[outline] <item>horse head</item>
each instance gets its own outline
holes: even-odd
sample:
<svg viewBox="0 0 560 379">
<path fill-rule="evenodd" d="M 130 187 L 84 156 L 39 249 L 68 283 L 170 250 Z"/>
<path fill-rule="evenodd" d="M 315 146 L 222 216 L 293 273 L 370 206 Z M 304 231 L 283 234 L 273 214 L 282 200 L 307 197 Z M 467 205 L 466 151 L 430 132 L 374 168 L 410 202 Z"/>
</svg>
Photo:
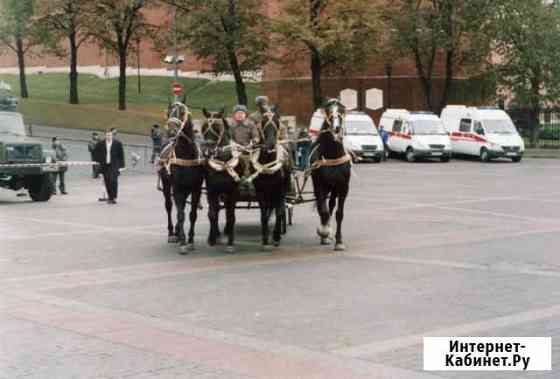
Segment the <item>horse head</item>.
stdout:
<svg viewBox="0 0 560 379">
<path fill-rule="evenodd" d="M 203 114 L 205 119 L 201 129 L 202 135 L 204 139 L 204 143 L 207 149 L 212 149 L 216 150 L 219 146 L 226 146 L 230 144 L 229 127 L 225 118 L 225 108 L 223 107 L 217 111 L 210 111 L 206 108 L 203 108 Z"/>
<path fill-rule="evenodd" d="M 346 113 L 346 108 L 339 100 L 335 99 L 328 99 L 322 108 L 324 115 L 324 121 L 323 129 L 329 130 L 336 135 L 339 135 L 342 129 L 344 120 Z"/>
<path fill-rule="evenodd" d="M 265 146 L 270 150 L 274 149 L 278 142 L 280 138 L 280 129 L 281 125 L 280 120 L 279 110 L 277 106 L 273 106 L 271 107 L 267 106 L 263 109 L 261 125 L 259 125 L 259 129 L 261 136 L 262 141 Z"/>
</svg>

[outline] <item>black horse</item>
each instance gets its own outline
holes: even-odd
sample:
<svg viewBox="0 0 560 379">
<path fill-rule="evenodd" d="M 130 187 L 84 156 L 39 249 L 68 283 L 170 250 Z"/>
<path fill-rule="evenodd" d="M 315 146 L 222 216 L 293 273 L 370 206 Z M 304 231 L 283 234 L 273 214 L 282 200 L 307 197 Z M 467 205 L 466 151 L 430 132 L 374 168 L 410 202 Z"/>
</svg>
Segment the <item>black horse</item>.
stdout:
<svg viewBox="0 0 560 379">
<path fill-rule="evenodd" d="M 204 154 L 207 159 L 206 174 L 206 183 L 207 199 L 209 207 L 208 214 L 210 225 L 210 230 L 208 240 L 209 246 L 215 246 L 220 238 L 219 221 L 219 212 L 223 201 L 226 214 L 226 224 L 224 232 L 227 237 L 227 252 L 234 253 L 235 208 L 239 195 L 240 168 L 239 159 L 232 149 L 229 126 L 224 116 L 225 110 L 213 112 L 203 109 L 203 113 L 206 119 L 202 127 L 202 133 L 204 140 Z"/>
<path fill-rule="evenodd" d="M 179 242 L 181 254 L 185 254 L 189 251 L 194 250 L 194 232 L 203 183 L 205 175 L 204 162 L 200 149 L 194 141 L 194 128 L 191 114 L 187 106 L 181 103 L 171 105 L 168 112 L 170 120 L 178 124 L 175 138 L 164 148 L 160 162 L 160 168 L 158 172 L 165 200 L 165 204 L 168 215 L 168 224 L 169 242 Z M 186 205 L 189 197 L 191 197 L 190 226 L 187 240 L 184 230 Z M 171 212 L 173 204 L 172 197 L 177 208 L 177 225 L 173 228 Z"/>
<path fill-rule="evenodd" d="M 343 145 L 343 125 L 345 113 L 345 108 L 337 99 L 331 99 L 326 102 L 323 108 L 325 119 L 310 156 L 310 165 L 317 210 L 319 214 L 321 224 L 317 231 L 322 244 L 328 244 L 328 240 L 331 235 L 330 220 L 336 207 L 336 214 L 337 228 L 335 238 L 335 251 L 342 251 L 346 249 L 342 239 L 342 226 L 345 201 L 348 195 L 351 172 L 351 158 L 346 151 Z"/>
<path fill-rule="evenodd" d="M 261 217 L 262 239 L 263 249 L 267 249 L 269 245 L 269 222 L 272 212 L 275 211 L 275 224 L 273 232 L 273 246 L 279 246 L 281 240 L 283 223 L 285 219 L 286 197 L 288 191 L 290 178 L 289 153 L 280 141 L 284 134 L 277 108 L 267 109 L 264 114 L 259 129 L 261 140 L 261 147 L 253 153 L 252 161 L 255 190 L 260 209 Z"/>
</svg>

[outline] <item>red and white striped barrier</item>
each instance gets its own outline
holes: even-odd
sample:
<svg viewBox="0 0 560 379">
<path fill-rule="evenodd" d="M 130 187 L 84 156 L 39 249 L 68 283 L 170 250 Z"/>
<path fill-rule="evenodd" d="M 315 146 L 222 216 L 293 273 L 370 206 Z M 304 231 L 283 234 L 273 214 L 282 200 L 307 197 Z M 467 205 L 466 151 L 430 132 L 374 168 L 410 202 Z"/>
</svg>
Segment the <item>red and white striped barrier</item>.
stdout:
<svg viewBox="0 0 560 379">
<path fill-rule="evenodd" d="M 60 161 L 62 162 L 48 163 L 21 163 L 0 164 L 0 168 L 23 168 L 44 167 L 52 168 L 59 167 L 83 166 L 88 166 L 97 165 L 97 162 L 79 161 Z"/>
</svg>

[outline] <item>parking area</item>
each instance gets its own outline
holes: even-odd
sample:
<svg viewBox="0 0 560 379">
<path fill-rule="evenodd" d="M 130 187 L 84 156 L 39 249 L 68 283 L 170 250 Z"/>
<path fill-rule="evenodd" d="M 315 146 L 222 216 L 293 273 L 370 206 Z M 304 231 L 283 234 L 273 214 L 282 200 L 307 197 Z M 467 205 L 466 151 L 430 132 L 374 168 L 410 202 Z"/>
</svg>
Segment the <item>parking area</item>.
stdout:
<svg viewBox="0 0 560 379">
<path fill-rule="evenodd" d="M 70 175 L 67 197 L 56 196 L 49 203 L 33 203 L 8 191 L 0 191 L 0 378 L 392 378 L 399 379 L 558 378 L 560 328 L 560 160 L 526 159 L 521 163 L 464 161 L 407 163 L 396 159 L 382 164 L 355 164 L 343 232 L 348 251 L 339 254 L 319 244 L 315 232 L 319 220 L 312 205 L 297 206 L 294 221 L 281 247 L 270 252 L 261 252 L 258 211 L 237 211 L 238 253 L 231 255 L 205 244 L 208 231 L 206 208 L 199 212 L 195 253 L 179 256 L 177 246 L 167 244 L 166 218 L 161 194 L 156 191 L 156 177 L 143 169 L 122 175 L 119 204 L 113 207 L 97 201 L 102 182 L 87 178 L 87 172 Z M 471 373 L 422 371 L 422 340 L 424 336 L 540 336 L 553 338 L 553 372 Z"/>
</svg>

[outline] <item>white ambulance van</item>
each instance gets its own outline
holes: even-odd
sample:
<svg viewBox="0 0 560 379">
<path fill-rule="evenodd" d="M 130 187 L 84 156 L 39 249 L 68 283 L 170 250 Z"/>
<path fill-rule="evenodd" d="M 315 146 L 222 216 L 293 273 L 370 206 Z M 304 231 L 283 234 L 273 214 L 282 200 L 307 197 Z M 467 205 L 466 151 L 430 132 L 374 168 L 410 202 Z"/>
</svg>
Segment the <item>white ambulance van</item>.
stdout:
<svg viewBox="0 0 560 379">
<path fill-rule="evenodd" d="M 402 109 L 389 109 L 383 113 L 380 122 L 380 128 L 382 128 L 384 133 L 388 133 L 387 140 L 387 145 L 390 152 L 394 154 L 404 154 L 408 161 L 412 162 L 420 158 L 435 158 L 439 159 L 443 162 L 449 162 L 452 154 L 451 149 L 451 144 L 449 136 L 438 116 L 430 112 L 412 112 Z"/>
<path fill-rule="evenodd" d="M 523 140 L 517 131 L 509 115 L 502 110 L 495 108 L 481 108 L 461 106 L 447 106 L 442 112 L 441 118 L 447 131 L 450 132 L 453 153 L 458 155 L 475 156 L 486 162 L 492 159 L 501 157 L 508 158 L 515 162 L 520 162 L 523 156 L 525 148 Z"/>
<path fill-rule="evenodd" d="M 355 161 L 367 161 L 380 162 L 384 157 L 384 148 L 383 143 L 373 120 L 365 112 L 351 111 L 346 114 L 344 121 L 344 144 L 345 148 L 353 153 Z M 316 138 L 324 122 L 324 116 L 321 110 L 317 110 L 314 114 L 311 121 L 309 129 L 309 134 L 312 139 Z"/>
</svg>

